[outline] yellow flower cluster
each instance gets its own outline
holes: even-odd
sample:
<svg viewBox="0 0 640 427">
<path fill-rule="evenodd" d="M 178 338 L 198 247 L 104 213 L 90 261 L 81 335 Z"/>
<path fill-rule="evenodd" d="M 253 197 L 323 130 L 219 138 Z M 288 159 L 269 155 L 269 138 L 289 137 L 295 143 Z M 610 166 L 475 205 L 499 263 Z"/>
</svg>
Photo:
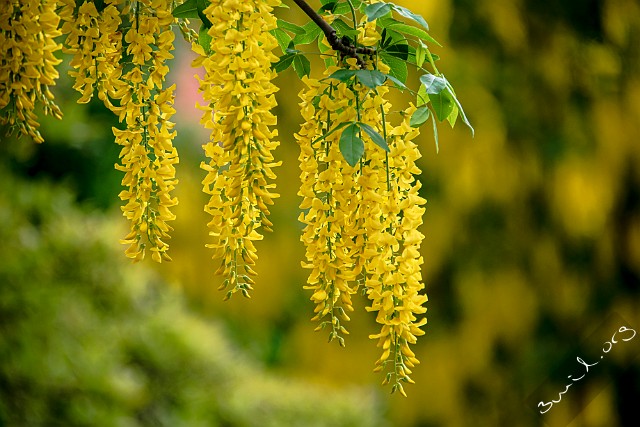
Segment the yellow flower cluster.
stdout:
<svg viewBox="0 0 640 427">
<path fill-rule="evenodd" d="M 384 350 L 377 363 L 376 371 L 388 370 L 384 383 L 393 382 L 392 392 L 396 390 L 406 396 L 401 382 L 413 382 L 409 376 L 413 367 L 419 363 L 409 345 L 416 343 L 416 337 L 425 333 L 419 328 L 428 322 L 425 316 L 418 320 L 416 315 L 425 314 L 427 296 L 421 292 L 424 288 L 420 267 L 423 262 L 419 247 L 424 237 L 417 229 L 421 224 L 426 200 L 418 194 L 421 184 L 415 177 L 420 171 L 415 163 L 420 156 L 417 146 L 413 141 L 420 131 L 409 126 L 409 118 L 415 109 L 412 105 L 406 112 L 403 122 L 390 130 L 388 142 L 390 149 L 388 160 L 389 186 L 382 193 L 383 200 L 375 214 L 369 240 L 376 243 L 368 248 L 375 253 L 367 265 L 367 294 L 372 303 L 366 310 L 378 312 L 376 320 L 382 326 L 380 332 L 369 337 L 378 340 L 378 346 Z"/>
<path fill-rule="evenodd" d="M 0 4 L 0 125 L 10 125 L 10 131 L 17 130 L 19 136 L 28 135 L 39 143 L 44 141 L 38 130 L 39 126 L 35 112 L 36 103 L 41 103 L 45 114 L 50 114 L 57 118 L 61 118 L 62 114 L 59 108 L 54 102 L 54 97 L 49 88 L 59 76 L 55 66 L 61 62 L 54 54 L 62 47 L 54 39 L 61 34 L 57 28 L 60 19 L 56 11 L 56 0 L 2 0 Z"/>
<path fill-rule="evenodd" d="M 301 149 L 300 159 L 302 184 L 299 194 L 304 198 L 300 208 L 304 210 L 299 219 L 305 226 L 301 238 L 306 247 L 306 262 L 302 266 L 311 270 L 306 288 L 314 291 L 310 299 L 316 303 L 314 321 L 322 321 L 316 330 L 331 326 L 329 340 L 337 339 L 344 346 L 343 334 L 349 333 L 340 321 L 349 321 L 347 311 L 353 311 L 351 296 L 357 291 L 356 279 L 361 272 L 354 267 L 353 258 L 355 230 L 353 221 L 358 197 L 355 169 L 346 163 L 339 148 L 339 131 L 321 138 L 339 123 L 352 122 L 358 118 L 355 98 L 359 91 L 352 91 L 345 82 L 321 81 L 304 77 L 303 81 L 309 88 L 301 93 L 301 112 L 304 122 L 296 137 Z M 329 67 L 325 72 L 326 77 L 335 71 L 338 67 Z"/>
<path fill-rule="evenodd" d="M 414 162 L 421 156 L 413 141 L 419 130 L 410 127 L 408 121 L 415 107 L 405 112 L 403 121 L 395 128 L 386 119 L 391 107 L 384 97 L 389 89 L 388 85 L 370 89 L 355 81 L 341 82 L 331 79 L 316 80 L 303 78 L 306 88 L 300 94 L 300 105 L 304 124 L 296 135 L 300 148 L 302 212 L 299 219 L 305 226 L 301 239 L 306 247 L 306 260 L 302 266 L 311 270 L 306 287 L 313 292 L 310 299 L 316 304 L 314 320 L 322 321 L 316 330 L 331 325 L 329 340 L 336 338 L 344 346 L 343 334 L 348 332 L 340 322 L 349 319 L 346 312 L 353 310 L 351 296 L 363 285 L 372 305 L 366 310 L 378 312 L 376 321 L 382 325 L 379 333 L 370 337 L 378 340 L 384 352 L 377 362 L 376 371 L 384 369 L 388 372 L 384 383 L 393 382 L 393 391 L 404 393 L 401 382 L 412 382 L 409 376 L 411 369 L 418 361 L 409 347 L 423 331 L 419 328 L 426 323 L 426 317 L 418 320 L 417 316 L 426 312 L 420 268 L 423 261 L 418 249 L 424 236 L 416 229 L 421 223 L 425 200 L 417 194 L 421 184 L 414 178 L 420 171 Z M 345 161 L 339 147 L 341 131 L 331 132 L 342 122 L 362 122 L 372 127 L 387 140 L 390 151 L 386 153 L 365 135 L 360 135 L 365 143 L 365 153 L 358 164 L 352 167 Z M 339 67 L 328 67 L 325 77 L 336 71 Z M 348 67 L 353 68 L 356 60 L 348 59 Z"/>
<path fill-rule="evenodd" d="M 117 143 L 122 146 L 120 154 L 121 164 L 115 167 L 125 173 L 122 183 L 127 189 L 122 191 L 119 196 L 126 203 L 122 208 L 124 216 L 131 221 L 131 232 L 120 242 L 130 245 L 125 254 L 136 261 L 144 258 L 146 250 L 151 250 L 152 259 L 158 262 L 171 259 L 167 253 L 169 232 L 173 229 L 166 223 L 176 218 L 169 208 L 179 203 L 170 193 L 178 182 L 175 176 L 175 165 L 178 161 L 178 153 L 171 143 L 175 135 L 174 126 L 170 119 L 176 111 L 173 107 L 175 84 L 167 88 L 163 87 L 168 68 L 166 61 L 172 57 L 174 34 L 171 28 L 174 19 L 171 13 L 172 0 L 137 0 L 123 9 L 123 16 L 127 16 L 130 26 L 125 35 L 126 54 L 130 56 L 131 61 L 119 65 L 120 69 L 115 72 L 123 77 L 113 81 L 113 98 L 119 100 L 120 105 L 111 108 L 127 126 L 124 130 L 113 128 Z"/>
<path fill-rule="evenodd" d="M 213 24 L 207 33 L 211 38 L 210 51 L 206 52 L 199 44 L 193 44 L 193 50 L 200 55 L 192 65 L 204 67 L 205 75 L 200 82 L 200 90 L 208 104 L 201 107 L 204 113 L 201 121 L 204 126 L 212 130 L 210 140 L 204 147 L 208 162 L 203 162 L 201 166 L 207 172 L 202 189 L 211 197 L 204 209 L 213 217 L 208 224 L 213 241 L 206 246 L 214 249 L 213 258 L 222 260 L 216 273 L 226 277 L 220 289 L 229 288 L 226 298 L 239 291 L 248 298 L 255 273 L 252 267 L 257 259 L 254 242 L 263 238 L 260 229 L 271 230 L 268 207 L 278 195 L 273 192 L 275 176 L 272 169 L 280 164 L 274 161 L 272 152 L 279 144 L 273 140 L 278 131 L 268 128 L 276 124 L 276 117 L 271 111 L 276 105 L 274 94 L 277 90 L 272 81 L 275 77 L 270 64 L 277 59 L 271 52 L 278 43 L 268 31 L 276 27 L 276 19 L 272 14 L 273 7 L 280 4 L 280 0 L 213 0 L 204 13 Z"/>
<path fill-rule="evenodd" d="M 99 11 L 93 1 L 86 1 L 77 8 L 75 0 L 61 0 L 62 4 L 60 15 L 63 20 L 62 33 L 67 34 L 66 45 L 62 51 L 74 55 L 70 63 L 72 69 L 68 72 L 75 80 L 74 89 L 83 94 L 77 103 L 86 103 L 90 101 L 96 89 L 99 97 L 109 109 L 114 109 L 108 95 L 114 92 L 113 82 L 118 78 L 117 67 L 121 57 L 122 47 L 122 38 L 119 28 L 121 22 L 120 13 L 117 7 L 122 0 L 105 0 L 103 8 Z"/>
</svg>

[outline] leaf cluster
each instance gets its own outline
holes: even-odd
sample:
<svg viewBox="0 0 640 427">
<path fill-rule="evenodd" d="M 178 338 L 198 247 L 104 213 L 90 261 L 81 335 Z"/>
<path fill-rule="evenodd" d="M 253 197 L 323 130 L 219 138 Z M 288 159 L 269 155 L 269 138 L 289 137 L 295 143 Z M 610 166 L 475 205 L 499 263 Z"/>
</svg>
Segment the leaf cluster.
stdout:
<svg viewBox="0 0 640 427">
<path fill-rule="evenodd" d="M 374 65 L 381 61 L 391 69 L 387 75 L 377 70 L 339 70 L 329 77 L 344 82 L 354 79 L 373 90 L 389 81 L 393 82 L 395 87 L 401 91 L 408 90 L 416 96 L 417 109 L 409 120 L 412 127 L 420 127 L 431 118 L 436 146 L 438 150 L 438 135 L 436 121 L 447 122 L 453 127 L 459 118 L 473 131 L 472 127 L 452 86 L 443 74 L 438 71 L 436 64 L 440 57 L 431 51 L 432 46 L 443 47 L 440 43 L 428 33 L 429 25 L 423 17 L 402 6 L 385 2 L 369 4 L 359 0 L 321 0 L 322 5 L 317 12 L 322 16 L 332 15 L 332 26 L 340 37 L 349 39 L 357 46 L 358 29 L 364 20 L 358 17 L 366 16 L 367 23 L 374 21 L 382 37 L 375 48 Z M 311 64 L 306 55 L 319 53 L 325 56 L 325 65 L 336 65 L 335 58 L 327 53 L 330 49 L 324 44 L 321 30 L 312 20 L 303 26 L 279 19 L 277 28 L 272 31 L 282 51 L 282 55 L 272 67 L 279 73 L 292 66 L 299 77 L 310 76 Z M 357 161 L 354 156 L 360 151 L 360 140 L 352 138 L 353 130 L 359 124 L 351 123 L 334 130 L 344 129 L 349 137 L 345 136 L 345 140 L 353 140 L 355 145 L 344 151 L 345 159 L 351 164 Z M 413 67 L 421 74 L 417 91 L 407 87 L 409 67 Z M 303 45 L 309 45 L 318 44 L 319 52 L 305 52 L 299 49 Z"/>
<path fill-rule="evenodd" d="M 388 75 L 376 70 L 340 70 L 329 77 L 344 82 L 354 79 L 373 90 L 390 80 L 399 91 L 408 90 L 416 96 L 417 110 L 411 115 L 410 126 L 420 127 L 431 118 L 435 144 L 438 151 L 438 134 L 436 121 L 447 122 L 453 127 L 459 118 L 473 131 L 472 127 L 452 86 L 436 66 L 439 56 L 431 51 L 432 46 L 443 47 L 440 43 L 429 34 L 429 25 L 423 17 L 402 6 L 389 2 L 367 3 L 361 0 L 321 0 L 321 6 L 316 12 L 322 17 L 332 16 L 331 24 L 338 37 L 345 39 L 358 46 L 358 30 L 366 16 L 366 22 L 374 22 L 382 37 L 376 47 L 373 63 L 380 61 L 390 68 Z M 292 67 L 300 79 L 311 74 L 311 62 L 307 56 L 317 54 L 324 56 L 326 66 L 336 65 L 335 57 L 324 41 L 324 34 L 320 27 L 311 20 L 302 26 L 282 19 L 277 19 L 277 27 L 271 31 L 279 46 L 282 53 L 272 67 L 278 74 Z M 362 123 L 353 122 L 342 124 L 331 131 L 343 130 L 341 147 L 346 147 L 342 152 L 349 164 L 354 165 L 362 155 L 363 145 L 359 130 L 365 131 L 378 146 L 388 149 L 386 141 L 376 131 L 363 128 Z M 211 23 L 202 12 L 209 4 L 209 0 L 188 0 L 173 10 L 174 17 L 185 19 L 191 18 L 201 20 L 198 41 L 206 53 L 210 52 L 211 38 L 208 33 Z M 407 87 L 410 65 L 421 74 L 417 90 Z M 318 51 L 302 51 L 302 46 L 317 45 Z"/>
<path fill-rule="evenodd" d="M 172 13 L 175 18 L 188 19 L 201 19 L 201 24 L 198 33 L 198 42 L 207 54 L 210 52 L 211 37 L 208 33 L 208 29 L 211 28 L 212 24 L 203 12 L 210 4 L 208 0 L 186 0 L 185 2 L 175 8 Z"/>
</svg>

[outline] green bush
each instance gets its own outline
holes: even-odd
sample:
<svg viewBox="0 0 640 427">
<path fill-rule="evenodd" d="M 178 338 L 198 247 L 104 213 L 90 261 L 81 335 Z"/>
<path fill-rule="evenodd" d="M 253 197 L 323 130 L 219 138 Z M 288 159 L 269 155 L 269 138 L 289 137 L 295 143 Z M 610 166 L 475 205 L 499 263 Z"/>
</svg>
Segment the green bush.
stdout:
<svg viewBox="0 0 640 427">
<path fill-rule="evenodd" d="M 331 390 L 275 376 L 233 348 L 218 325 L 200 318 L 185 307 L 179 295 L 143 266 L 131 266 L 110 243 L 120 231 L 97 213 L 82 212 L 74 203 L 73 195 L 61 188 L 19 180 L 0 170 L 0 262 L 0 426 L 218 426 L 377 426 L 383 424 L 380 405 L 373 395 L 364 390 Z"/>
</svg>

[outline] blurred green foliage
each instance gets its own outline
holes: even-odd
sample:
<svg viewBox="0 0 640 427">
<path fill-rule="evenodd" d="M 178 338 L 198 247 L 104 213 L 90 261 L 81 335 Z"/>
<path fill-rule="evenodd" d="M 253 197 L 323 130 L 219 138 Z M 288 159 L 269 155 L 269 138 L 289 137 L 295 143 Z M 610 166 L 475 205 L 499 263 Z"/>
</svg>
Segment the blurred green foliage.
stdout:
<svg viewBox="0 0 640 427">
<path fill-rule="evenodd" d="M 142 265 L 134 267 L 122 260 L 113 237 L 122 231 L 100 213 L 84 211 L 75 206 L 71 193 L 56 186 L 20 180 L 0 168 L 0 261 L 0 426 L 285 426 L 383 426 L 375 396 L 363 389 L 338 390 L 326 387 L 311 386 L 305 382 L 267 374 L 259 364 L 233 348 L 218 324 L 205 321 L 188 310 L 176 291 Z"/>
</svg>

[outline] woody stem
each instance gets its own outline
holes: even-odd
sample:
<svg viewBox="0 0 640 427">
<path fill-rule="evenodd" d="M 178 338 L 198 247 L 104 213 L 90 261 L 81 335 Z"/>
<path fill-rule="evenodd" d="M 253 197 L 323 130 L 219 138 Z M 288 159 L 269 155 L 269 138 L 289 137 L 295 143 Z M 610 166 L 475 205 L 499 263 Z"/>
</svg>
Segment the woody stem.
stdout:
<svg viewBox="0 0 640 427">
<path fill-rule="evenodd" d="M 367 55 L 371 55 L 375 54 L 375 49 L 367 47 L 356 47 L 347 37 L 339 38 L 335 29 L 328 23 L 304 0 L 293 0 L 302 10 L 323 32 L 333 50 L 340 52 L 345 56 L 356 58 L 360 67 L 364 66 L 364 63 L 359 55 L 362 54 Z"/>
</svg>

